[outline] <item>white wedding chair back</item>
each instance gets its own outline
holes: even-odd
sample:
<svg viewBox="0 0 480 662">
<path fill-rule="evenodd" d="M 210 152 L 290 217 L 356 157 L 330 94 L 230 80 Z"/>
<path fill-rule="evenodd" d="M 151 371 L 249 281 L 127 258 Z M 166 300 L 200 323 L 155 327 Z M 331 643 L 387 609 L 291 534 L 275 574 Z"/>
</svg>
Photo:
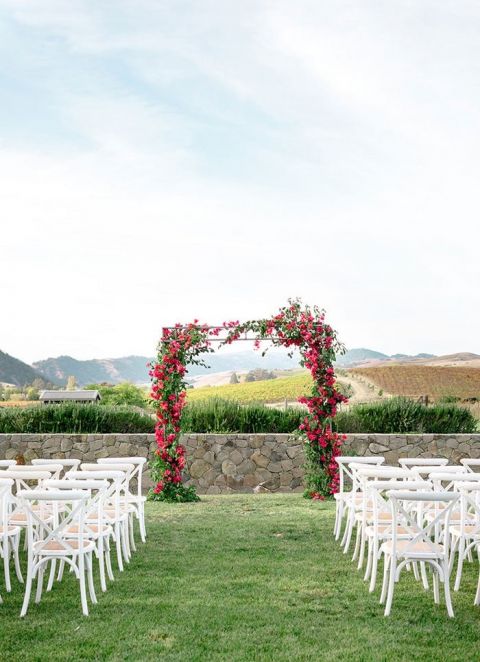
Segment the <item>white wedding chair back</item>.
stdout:
<svg viewBox="0 0 480 662">
<path fill-rule="evenodd" d="M 12 488 L 15 482 L 10 478 L 0 478 L 0 556 L 3 560 L 5 583 L 6 592 L 11 592 L 10 565 L 10 559 L 13 554 L 17 579 L 23 583 L 18 554 L 19 553 L 20 527 L 15 525 L 10 524 L 9 519 L 13 505 L 13 501 Z M 0 603 L 2 603 L 2 599 L 0 595 Z"/>
<path fill-rule="evenodd" d="M 63 465 L 55 462 L 48 462 L 40 466 L 34 465 L 20 465 L 16 464 L 12 466 L 8 467 L 6 471 L 10 474 L 15 473 L 24 473 L 22 474 L 32 473 L 34 474 L 42 471 L 46 471 L 50 473 L 54 478 L 59 478 L 63 470 Z"/>
<path fill-rule="evenodd" d="M 469 472 L 475 473 L 478 468 L 480 468 L 480 459 L 478 458 L 464 458 L 460 460 L 461 464 L 466 467 Z"/>
<path fill-rule="evenodd" d="M 107 480 L 110 484 L 105 498 L 104 517 L 105 523 L 113 526 L 116 549 L 117 563 L 120 571 L 124 570 L 123 560 L 128 563 L 131 555 L 130 552 L 128 532 L 129 526 L 129 514 L 127 510 L 123 508 L 121 500 L 125 492 L 125 483 L 127 480 L 126 472 L 117 469 L 116 465 L 112 465 L 112 468 L 96 464 L 89 464 L 85 463 L 80 466 L 80 471 L 69 472 L 66 477 L 68 479 L 77 479 L 81 480 L 83 475 L 86 478 Z M 131 470 L 132 465 L 125 465 Z"/>
<path fill-rule="evenodd" d="M 17 496 L 27 516 L 28 555 L 26 589 L 21 614 L 22 618 L 27 613 L 33 581 L 37 577 L 36 603 L 40 602 L 42 594 L 44 573 L 48 563 L 58 560 L 68 563 L 79 580 L 82 610 L 84 615 L 88 615 L 85 574 L 87 574 L 91 602 L 96 603 L 92 572 L 94 543 L 83 534 L 85 515 L 90 495 L 89 490 L 31 490 L 20 492 Z M 34 503 L 48 509 L 53 509 L 53 522 L 47 522 L 39 516 L 38 511 L 32 507 Z M 74 522 L 78 524 L 79 535 L 74 538 L 66 535 L 65 530 Z M 64 509 L 62 521 L 59 520 L 57 507 L 60 502 Z"/>
<path fill-rule="evenodd" d="M 423 491 L 419 492 L 395 490 L 387 493 L 392 505 L 392 538 L 381 545 L 380 552 L 384 554 L 384 578 L 382 590 L 381 603 L 385 602 L 385 616 L 390 615 L 393 598 L 395 583 L 399 581 L 401 570 L 410 562 L 420 562 L 429 564 L 432 568 L 435 603 L 439 604 L 439 582 L 443 583 L 448 616 L 453 617 L 453 609 L 451 601 L 449 584 L 450 574 L 449 558 L 450 524 L 450 516 L 460 497 L 459 493 L 445 492 L 439 493 Z M 422 515 L 422 507 L 425 503 L 437 505 L 434 518 L 426 523 Z M 409 534 L 408 540 L 398 534 L 399 526 Z"/>
<path fill-rule="evenodd" d="M 446 458 L 425 458 L 421 457 L 413 458 L 405 457 L 407 458 L 399 458 L 398 462 L 400 466 L 404 467 L 419 466 L 425 465 L 430 466 L 441 466 L 448 465 L 449 460 Z"/>
<path fill-rule="evenodd" d="M 136 494 L 130 494 L 129 498 L 129 503 L 134 504 L 136 509 L 135 513 L 139 523 L 141 540 L 145 543 L 146 539 L 146 531 L 144 507 L 146 498 L 142 493 L 142 483 L 143 469 L 146 462 L 146 458 L 141 456 L 134 456 L 130 457 L 117 457 L 99 458 L 97 462 L 102 465 L 116 465 L 124 463 L 129 463 L 134 464 L 135 468 L 130 477 L 130 481 L 137 479 L 137 485 Z"/>
<path fill-rule="evenodd" d="M 37 466 L 41 466 L 45 465 L 54 464 L 61 465 L 63 468 L 60 473 L 66 473 L 71 470 L 76 470 L 80 464 L 81 460 L 73 458 L 63 459 L 58 459 L 56 458 L 51 460 L 38 458 L 36 459 L 32 459 L 32 465 Z"/>
<path fill-rule="evenodd" d="M 375 588 L 378 562 L 380 555 L 380 546 L 383 541 L 391 539 L 393 522 L 391 504 L 385 493 L 397 489 L 413 491 L 433 489 L 433 485 L 427 481 L 421 480 L 414 481 L 402 478 L 381 480 L 376 479 L 369 481 L 366 486 L 369 496 L 369 501 L 372 509 L 365 529 L 368 545 L 367 565 L 364 580 L 370 579 L 369 592 L 373 592 Z M 406 534 L 400 529 L 396 532 L 399 537 Z M 418 580 L 418 572 L 415 576 Z"/>
<path fill-rule="evenodd" d="M 105 502 L 108 497 L 110 484 L 108 480 L 95 478 L 85 477 L 85 473 L 77 472 L 81 476 L 76 478 L 69 477 L 59 480 L 45 480 L 45 489 L 50 490 L 88 490 L 91 495 L 85 515 L 84 525 L 82 535 L 95 543 L 95 555 L 99 560 L 100 582 L 103 593 L 107 590 L 105 571 L 106 565 L 109 577 L 113 581 L 110 557 L 110 539 L 113 535 L 113 529 L 111 525 L 106 523 L 104 513 Z M 80 524 L 74 520 L 65 530 L 65 534 L 72 538 L 80 536 Z M 52 588 L 56 564 L 52 563 L 52 570 L 47 588 L 47 592 Z M 58 580 L 62 579 L 64 564 L 62 561 L 58 576 Z"/>
</svg>

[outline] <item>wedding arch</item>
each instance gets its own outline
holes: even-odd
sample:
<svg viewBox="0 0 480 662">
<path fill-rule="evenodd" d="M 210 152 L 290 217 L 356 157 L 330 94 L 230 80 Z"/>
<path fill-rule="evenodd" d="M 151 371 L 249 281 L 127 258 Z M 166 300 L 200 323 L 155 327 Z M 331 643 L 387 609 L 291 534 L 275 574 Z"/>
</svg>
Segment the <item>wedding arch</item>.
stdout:
<svg viewBox="0 0 480 662">
<path fill-rule="evenodd" d="M 306 497 L 321 499 L 338 491 L 338 468 L 335 458 L 339 454 L 343 436 L 332 430 L 332 422 L 337 412 L 338 405 L 348 400 L 337 388 L 333 365 L 337 353 L 343 351 L 335 332 L 325 320 L 325 312 L 316 306 L 303 305 L 300 299 L 291 300 L 271 318 L 244 322 L 232 321 L 216 326 L 201 324 L 196 320 L 189 324 L 163 328 L 156 359 L 151 365 L 150 374 L 152 381 L 151 398 L 156 401 L 157 419 L 155 431 L 157 446 L 155 457 L 151 464 L 151 474 L 155 485 L 149 497 L 155 500 L 178 501 L 198 500 L 194 487 L 182 483 L 182 473 L 185 466 L 185 448 L 181 443 L 181 425 L 182 411 L 186 404 L 187 390 L 186 374 L 189 364 L 205 365 L 202 355 L 214 351 L 211 344 L 228 345 L 238 340 L 252 340 L 258 350 L 262 341 L 270 341 L 273 345 L 286 347 L 292 352 L 297 348 L 301 356 L 300 364 L 310 371 L 313 383 L 311 393 L 299 398 L 299 402 L 305 405 L 308 411 L 299 427 L 298 435 L 303 439 L 306 458 Z"/>
</svg>

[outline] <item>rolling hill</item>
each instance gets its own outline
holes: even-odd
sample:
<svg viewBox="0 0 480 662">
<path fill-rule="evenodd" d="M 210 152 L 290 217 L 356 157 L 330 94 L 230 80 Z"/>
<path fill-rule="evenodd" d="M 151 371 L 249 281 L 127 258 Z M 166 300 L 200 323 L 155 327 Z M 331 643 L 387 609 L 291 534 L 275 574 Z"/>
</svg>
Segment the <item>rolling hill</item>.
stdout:
<svg viewBox="0 0 480 662">
<path fill-rule="evenodd" d="M 5 353 L 0 350 L 0 382 L 11 384 L 18 386 L 23 386 L 31 383 L 36 379 L 44 379 L 43 375 L 41 374 L 29 365 Z"/>
<path fill-rule="evenodd" d="M 451 396 L 463 399 L 480 399 L 480 369 L 475 367 L 421 365 L 417 363 L 403 364 L 398 364 L 353 368 L 349 373 L 363 378 L 385 392 L 385 394 L 415 397 L 426 395 L 435 400 Z"/>
</svg>

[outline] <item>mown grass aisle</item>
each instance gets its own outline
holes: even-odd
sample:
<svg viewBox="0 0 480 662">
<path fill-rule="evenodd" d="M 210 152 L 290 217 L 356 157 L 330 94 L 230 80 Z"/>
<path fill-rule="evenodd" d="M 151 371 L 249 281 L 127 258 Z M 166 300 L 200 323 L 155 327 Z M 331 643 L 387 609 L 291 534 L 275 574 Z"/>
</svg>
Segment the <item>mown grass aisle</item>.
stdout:
<svg viewBox="0 0 480 662">
<path fill-rule="evenodd" d="M 71 575 L 38 605 L 32 604 L 25 621 L 18 618 L 23 591 L 15 584 L 13 595 L 7 595 L 2 587 L 0 643 L 2 659 L 17 660 L 210 660 L 477 660 L 480 635 L 480 609 L 472 607 L 478 564 L 468 564 L 460 594 L 454 594 L 455 620 L 448 620 L 444 606 L 436 607 L 431 596 L 405 574 L 396 593 L 391 619 L 384 619 L 377 593 L 371 595 L 348 557 L 343 556 L 332 538 L 333 505 L 305 501 L 298 495 L 248 495 L 240 496 L 205 497 L 200 504 L 167 505 L 148 504 L 148 543 L 140 548 L 124 574 L 116 573 L 116 579 L 104 596 L 98 591 L 99 604 L 92 607 L 90 618 L 81 617 L 78 589 Z"/>
</svg>

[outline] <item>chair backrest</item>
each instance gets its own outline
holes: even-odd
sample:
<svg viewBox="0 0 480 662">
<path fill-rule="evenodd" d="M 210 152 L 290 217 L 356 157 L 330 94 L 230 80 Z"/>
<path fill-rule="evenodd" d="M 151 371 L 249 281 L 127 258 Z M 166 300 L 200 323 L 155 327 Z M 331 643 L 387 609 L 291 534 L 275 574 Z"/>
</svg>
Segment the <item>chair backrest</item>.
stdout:
<svg viewBox="0 0 480 662">
<path fill-rule="evenodd" d="M 441 466 L 438 470 L 430 473 L 429 478 L 433 483 L 437 491 L 451 491 L 449 490 L 457 491 L 461 485 L 466 482 L 475 482 L 480 481 L 480 473 L 473 474 L 469 472 L 460 473 L 462 472 L 455 473 L 447 472 L 443 472 Z"/>
<path fill-rule="evenodd" d="M 467 470 L 473 473 L 475 472 L 475 467 L 480 467 L 480 459 L 478 458 L 464 458 L 460 460 L 461 464 L 467 468 Z"/>
<path fill-rule="evenodd" d="M 425 465 L 430 466 L 442 466 L 447 465 L 449 460 L 446 458 L 407 458 L 399 458 L 398 462 L 402 467 L 419 466 Z"/>
<path fill-rule="evenodd" d="M 394 479 L 378 480 L 377 479 L 368 481 L 365 486 L 365 493 L 372 511 L 372 524 L 374 528 L 374 533 L 378 534 L 379 525 L 389 530 L 384 530 L 382 534 L 390 535 L 391 523 L 384 520 L 380 521 L 379 518 L 380 513 L 387 513 L 391 515 L 391 501 L 387 498 L 387 493 L 392 490 L 413 491 L 419 491 L 432 490 L 433 486 L 430 482 L 422 480 L 406 480 L 399 478 Z"/>
<path fill-rule="evenodd" d="M 467 525 L 470 543 L 469 547 L 477 548 L 478 542 L 478 538 L 480 534 L 480 482 L 476 481 L 462 481 L 457 487 L 460 494 L 461 504 L 461 516 L 460 521 L 461 533 L 465 534 Z"/>
<path fill-rule="evenodd" d="M 341 455 L 334 458 L 338 465 L 339 469 L 339 493 L 343 493 L 345 490 L 345 478 L 349 479 L 352 484 L 354 483 L 354 476 L 352 471 L 349 467 L 350 463 L 376 465 L 382 464 L 386 459 L 382 456 L 365 456 L 367 457 L 347 456 Z"/>
<path fill-rule="evenodd" d="M 407 556 L 415 551 L 415 546 L 421 542 L 424 551 L 435 556 L 441 555 L 448 560 L 448 556 L 450 516 L 453 509 L 459 501 L 460 497 L 459 493 L 445 492 L 392 490 L 387 492 L 392 505 L 392 539 L 394 555 L 398 554 L 397 541 L 399 526 L 406 530 L 410 536 L 408 540 L 404 541 L 401 551 L 401 556 Z M 424 504 L 433 511 L 433 516 L 430 520 L 426 520 L 420 515 Z M 439 548 L 441 543 L 444 548 Z"/>
<path fill-rule="evenodd" d="M 6 470 L 9 472 L 30 472 L 34 473 L 40 471 L 47 471 L 51 473 L 54 478 L 59 478 L 63 470 L 63 465 L 59 463 L 49 462 L 40 466 L 34 465 L 15 465 L 11 466 Z"/>
<path fill-rule="evenodd" d="M 40 470 L 38 467 L 35 471 L 28 470 L 24 471 L 20 469 L 13 471 L 9 469 L 3 473 L 15 481 L 15 485 L 16 493 L 23 490 L 25 491 L 38 489 L 42 487 L 44 481 L 52 477 L 52 473 L 44 469 Z M 36 485 L 32 486 L 31 483 L 35 481 Z"/>
<path fill-rule="evenodd" d="M 97 470 L 93 471 L 84 470 L 78 471 L 72 471 L 67 474 L 65 478 L 67 481 L 98 480 L 102 480 L 107 481 L 108 485 L 104 495 L 104 503 L 112 503 L 114 510 L 114 517 L 105 515 L 105 519 L 109 521 L 114 521 L 119 519 L 121 507 L 120 500 L 124 487 L 126 476 L 125 472 L 101 467 Z M 101 465 L 94 465 L 97 467 Z"/>
<path fill-rule="evenodd" d="M 0 468 L 7 468 L 13 466 L 17 464 L 15 460 L 0 460 Z"/>
<path fill-rule="evenodd" d="M 431 473 L 435 472 L 450 473 L 454 474 L 457 473 L 467 473 L 467 468 L 462 465 L 448 465 L 444 466 L 432 465 L 415 465 L 410 467 L 411 470 L 415 471 L 421 475 L 427 476 Z"/>
<path fill-rule="evenodd" d="M 53 549 L 68 554 L 81 552 L 88 539 L 84 536 L 85 513 L 91 494 L 89 490 L 43 490 L 20 491 L 17 496 L 19 502 L 27 517 L 27 529 L 28 549 L 29 557 L 33 552 L 33 543 L 36 542 L 36 553 Z M 74 522 L 78 527 L 78 533 L 75 537 L 75 544 L 64 535 L 64 530 Z M 53 514 L 52 522 L 42 517 L 42 506 L 46 509 L 52 508 Z M 58 517 L 58 505 L 62 507 L 62 519 Z M 40 511 L 33 508 L 33 502 L 40 506 Z"/>
<path fill-rule="evenodd" d="M 380 466 L 372 467 L 374 466 L 357 465 L 354 467 L 350 466 L 358 473 L 359 477 L 364 478 L 395 479 L 393 478 L 410 479 L 415 475 L 416 472 L 409 469 L 403 469 L 398 467 Z"/>
<path fill-rule="evenodd" d="M 62 459 L 58 459 L 56 458 L 51 460 L 45 459 L 37 458 L 32 460 L 32 465 L 38 466 L 43 465 L 48 465 L 53 464 L 62 465 L 64 473 L 72 469 L 76 469 L 79 465 L 82 460 L 74 458 Z"/>
<path fill-rule="evenodd" d="M 8 531 L 8 519 L 10 512 L 13 497 L 12 496 L 12 487 L 14 483 L 13 479 L 9 478 L 0 478 L 0 528 L 1 532 L 0 537 L 3 537 L 3 542 L 6 542 Z"/>
<path fill-rule="evenodd" d="M 123 463 L 117 462 L 119 463 L 109 463 L 108 470 L 124 472 L 124 479 L 122 485 L 122 489 L 125 496 L 130 496 L 130 482 L 136 466 L 132 463 L 123 462 Z M 106 471 L 107 466 L 103 464 L 89 463 L 82 463 L 79 468 L 83 471 Z"/>
<path fill-rule="evenodd" d="M 136 479 L 137 483 L 137 496 L 141 498 L 142 492 L 142 478 L 143 468 L 147 460 L 145 457 L 139 456 L 133 456 L 129 457 L 116 457 L 100 458 L 97 460 L 98 464 L 107 465 L 111 464 L 116 465 L 124 463 L 134 464 L 135 468 L 131 475 L 129 480 L 131 481 Z"/>
</svg>

